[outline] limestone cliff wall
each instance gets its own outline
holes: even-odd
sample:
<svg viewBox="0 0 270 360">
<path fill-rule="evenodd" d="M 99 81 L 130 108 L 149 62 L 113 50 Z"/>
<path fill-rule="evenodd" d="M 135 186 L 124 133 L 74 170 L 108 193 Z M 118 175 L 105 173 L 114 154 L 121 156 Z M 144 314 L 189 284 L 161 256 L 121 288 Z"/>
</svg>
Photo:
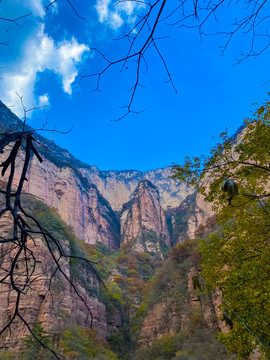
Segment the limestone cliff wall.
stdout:
<svg viewBox="0 0 270 360">
<path fill-rule="evenodd" d="M 187 236 L 191 239 L 195 239 L 196 237 L 196 232 L 199 226 L 207 221 L 207 219 L 211 218 L 214 214 L 212 210 L 212 204 L 204 200 L 204 196 L 202 194 L 198 193 L 196 195 L 195 202 L 195 206 L 193 214 L 189 217 L 188 222 Z"/>
<path fill-rule="evenodd" d="M 31 328 L 39 321 L 45 329 L 52 332 L 54 339 L 58 338 L 61 331 L 65 328 L 67 324 L 74 324 L 84 328 L 90 328 L 92 319 L 93 327 L 97 329 L 100 336 L 105 338 L 107 334 L 107 327 L 106 310 L 105 305 L 98 300 L 99 288 L 99 282 L 95 275 L 91 272 L 81 268 L 79 277 L 73 277 L 68 257 L 59 259 L 61 268 L 66 276 L 71 279 L 81 297 L 79 297 L 75 294 L 74 289 L 64 276 L 59 271 L 43 241 L 39 238 L 35 238 L 35 242 L 29 239 L 28 244 L 29 251 L 33 251 L 35 258 L 35 268 L 31 278 L 31 282 L 24 290 L 20 297 L 18 311 L 18 313 L 9 329 L 4 332 L 1 341 L 1 349 L 10 349 L 17 350 L 21 345 L 21 340 L 28 332 L 26 325 L 19 317 L 19 315 L 24 319 Z M 13 290 L 8 282 L 0 284 L 0 329 L 3 329 L 13 317 L 16 308 L 17 296 L 17 292 Z M 18 251 L 12 244 L 8 243 L 0 246 L 0 275 L 2 279 L 9 270 L 12 260 Z M 14 271 L 16 280 L 16 284 L 25 284 L 26 277 L 25 262 L 23 259 L 24 255 L 21 255 Z M 10 231 L 11 221 L 10 216 L 6 215 L 0 220 L 1 232 L 1 236 L 7 236 Z M 65 249 L 65 253 L 68 253 L 69 249 L 68 243 L 65 239 L 61 239 L 61 246 Z M 30 272 L 32 270 L 33 262 L 29 256 L 28 264 Z"/>
<path fill-rule="evenodd" d="M 41 164 L 36 157 L 32 157 L 27 176 L 27 181 L 24 186 L 24 192 L 32 194 L 45 203 L 51 208 L 55 209 L 61 217 L 73 230 L 75 234 L 86 242 L 93 244 L 99 241 L 103 243 L 110 248 L 119 248 L 120 234 L 119 223 L 114 213 L 109 204 L 100 193 L 95 185 L 91 184 L 75 169 L 65 166 L 58 166 L 44 157 Z M 21 152 L 18 158 L 15 176 L 17 184 L 24 158 L 24 154 Z M 1 157 L 1 161 L 7 157 L 9 150 L 8 148 Z M 8 172 L 3 180 L 7 181 Z"/>
<path fill-rule="evenodd" d="M 171 167 L 143 172 L 135 170 L 111 171 L 100 171 L 97 167 L 93 166 L 86 169 L 81 167 L 80 170 L 85 177 L 90 181 L 88 182 L 95 184 L 101 193 L 109 202 L 115 211 L 121 211 L 124 204 L 131 200 L 133 192 L 134 192 L 140 182 L 144 180 L 148 180 L 156 186 L 159 192 L 160 202 L 161 206 L 165 210 L 169 207 L 177 207 L 187 196 L 193 192 L 193 189 L 190 189 L 185 185 L 170 178 L 171 174 Z"/>
<path fill-rule="evenodd" d="M 162 251 L 161 246 L 163 242 L 168 248 L 171 244 L 165 216 L 160 204 L 159 193 L 156 187 L 150 182 L 145 180 L 145 181 L 140 182 L 134 193 L 132 200 L 124 206 L 120 219 L 121 223 L 121 241 L 126 242 L 131 240 L 135 240 L 134 247 L 138 252 L 142 252 L 146 251 L 154 253 L 161 253 Z"/>
<path fill-rule="evenodd" d="M 55 209 L 66 223 L 72 227 L 76 235 L 87 242 L 92 243 L 99 241 L 112 248 L 119 247 L 119 224 L 115 216 L 114 211 L 120 212 L 124 204 L 130 201 L 136 188 L 141 181 L 148 180 L 158 189 L 160 205 L 165 210 L 170 207 L 177 207 L 193 190 L 170 178 L 171 172 L 171 167 L 143 172 L 134 170 L 114 171 L 101 171 L 96 167 L 85 164 L 76 159 L 67 151 L 39 135 L 35 134 L 39 144 L 37 147 L 43 159 L 43 164 L 39 163 L 36 157 L 32 158 L 27 182 L 24 190 L 38 197 L 50 207 Z M 19 129 L 21 122 L 4 104 L 0 102 L 0 131 L 6 131 L 12 129 Z M 23 161 L 22 152 L 16 165 L 20 168 Z M 3 154 L 0 160 L 4 159 L 7 154 Z M 27 125 L 25 130 L 31 130 Z"/>
<path fill-rule="evenodd" d="M 187 273 L 187 292 L 184 298 L 181 293 L 178 298 L 173 299 L 169 297 L 166 297 L 156 303 L 148 309 L 147 314 L 142 324 L 140 335 L 138 339 L 138 348 L 144 348 L 150 346 L 155 340 L 159 339 L 165 335 L 175 335 L 180 332 L 189 332 L 191 333 L 199 327 L 203 329 L 215 332 L 220 331 L 226 333 L 229 329 L 225 322 L 220 319 L 222 313 L 218 306 L 222 304 L 222 296 L 220 292 L 215 292 L 213 296 L 210 294 L 208 298 L 200 296 L 198 294 L 194 287 L 192 278 L 197 274 L 196 266 L 192 266 Z"/>
</svg>

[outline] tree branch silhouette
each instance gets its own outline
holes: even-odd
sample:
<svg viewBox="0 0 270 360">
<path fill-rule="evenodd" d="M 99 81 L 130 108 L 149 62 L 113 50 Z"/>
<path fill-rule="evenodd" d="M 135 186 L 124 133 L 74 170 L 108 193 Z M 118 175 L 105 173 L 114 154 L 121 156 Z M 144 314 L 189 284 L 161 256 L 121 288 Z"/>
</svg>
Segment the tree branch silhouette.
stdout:
<svg viewBox="0 0 270 360">
<path fill-rule="evenodd" d="M 100 86 L 101 77 L 105 76 L 107 72 L 119 64 L 121 64 L 120 73 L 129 71 L 128 63 L 135 62 L 134 77 L 132 81 L 132 85 L 129 89 L 130 94 L 126 105 L 119 108 L 125 109 L 123 115 L 112 121 L 118 121 L 133 113 L 138 114 L 145 110 L 138 110 L 134 109 L 134 103 L 139 87 L 143 87 L 142 78 L 144 71 L 142 67 L 142 61 L 146 64 L 146 72 L 149 68 L 147 63 L 146 56 L 150 49 L 155 49 L 154 54 L 162 61 L 168 80 L 176 94 L 177 92 L 176 87 L 173 81 L 173 77 L 169 69 L 166 59 L 166 54 L 163 55 L 157 40 L 167 37 L 165 33 L 166 29 L 165 26 L 181 29 L 186 28 L 198 30 L 198 34 L 202 41 L 204 36 L 213 35 L 222 35 L 225 41 L 220 47 L 223 55 L 234 37 L 239 33 L 244 37 L 249 39 L 249 50 L 245 53 L 241 52 L 241 59 L 236 61 L 239 63 L 248 58 L 258 56 L 267 50 L 270 45 L 270 36 L 268 33 L 268 24 L 270 16 L 267 6 L 267 0 L 252 1 L 247 4 L 243 4 L 238 2 L 230 2 L 226 3 L 222 0 L 215 1 L 211 0 L 207 3 L 202 0 L 181 0 L 180 3 L 175 1 L 175 6 L 167 0 L 146 1 L 136 0 L 120 0 L 115 2 L 114 7 L 120 6 L 124 3 L 132 3 L 138 4 L 132 15 L 137 20 L 130 25 L 127 31 L 123 30 L 123 34 L 119 38 L 114 39 L 122 42 L 124 55 L 111 59 L 98 49 L 95 48 L 91 49 L 101 56 L 105 64 L 99 71 L 88 74 L 79 74 L 80 80 L 87 78 L 96 78 L 96 86 L 94 91 L 101 91 Z M 221 18 L 222 21 L 227 8 L 229 12 L 243 10 L 243 15 L 232 24 L 227 25 L 226 31 L 217 31 L 209 34 L 206 30 L 209 23 L 215 21 L 217 25 Z M 125 28 L 129 25 L 125 24 Z"/>
<path fill-rule="evenodd" d="M 105 287 L 105 285 L 93 265 L 99 262 L 94 262 L 85 257 L 70 253 L 66 253 L 60 241 L 54 236 L 52 232 L 43 227 L 34 215 L 30 214 L 25 208 L 22 198 L 24 184 L 27 180 L 27 174 L 29 167 L 31 157 L 35 156 L 41 164 L 43 160 L 39 153 L 37 146 L 38 143 L 35 138 L 35 130 L 29 130 L 25 128 L 27 118 L 25 117 L 21 127 L 20 131 L 9 132 L 0 134 L 0 154 L 7 154 L 6 159 L 1 163 L 0 167 L 2 168 L 1 175 L 3 177 L 8 174 L 7 182 L 4 189 L 1 189 L 0 193 L 5 197 L 0 212 L 0 221 L 4 218 L 9 220 L 11 232 L 9 235 L 1 234 L 0 241 L 0 248 L 1 252 L 0 261 L 0 283 L 9 289 L 8 291 L 12 293 L 16 296 L 16 301 L 14 309 L 9 319 L 0 331 L 0 336 L 4 334 L 16 320 L 20 320 L 40 344 L 54 355 L 56 359 L 60 359 L 64 357 L 45 344 L 34 334 L 27 320 L 20 310 L 20 303 L 22 298 L 31 289 L 33 283 L 39 281 L 41 275 L 36 275 L 37 260 L 35 248 L 36 244 L 35 238 L 42 238 L 50 256 L 53 265 L 51 267 L 53 271 L 49 276 L 49 284 L 57 272 L 64 278 L 78 298 L 83 303 L 87 310 L 87 316 L 86 321 L 90 320 L 90 328 L 93 324 L 93 314 L 85 298 L 74 283 L 73 279 L 66 274 L 61 263 L 61 259 L 70 259 L 79 260 L 85 263 L 91 272 Z M 23 153 L 23 165 L 19 171 L 17 164 L 20 155 L 20 162 Z M 25 114 L 35 109 L 33 106 L 33 109 L 25 110 Z M 34 249 L 30 248 L 34 245 Z"/>
</svg>

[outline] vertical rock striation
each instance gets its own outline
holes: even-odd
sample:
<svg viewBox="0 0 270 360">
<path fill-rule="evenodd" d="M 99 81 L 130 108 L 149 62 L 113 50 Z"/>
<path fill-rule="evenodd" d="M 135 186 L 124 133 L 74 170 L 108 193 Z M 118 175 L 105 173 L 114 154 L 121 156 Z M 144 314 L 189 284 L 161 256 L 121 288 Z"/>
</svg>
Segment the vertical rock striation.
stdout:
<svg viewBox="0 0 270 360">
<path fill-rule="evenodd" d="M 134 192 L 140 182 L 148 179 L 159 190 L 160 204 L 165 211 L 169 207 L 176 207 L 190 194 L 194 192 L 194 190 L 189 188 L 184 184 L 176 181 L 170 178 L 171 174 L 171 167 L 167 167 L 160 169 L 143 172 L 135 170 L 109 171 L 101 171 L 95 166 L 85 168 L 80 167 L 81 174 L 87 178 L 89 182 L 95 184 L 103 196 L 108 200 L 114 211 L 121 211 L 124 204 L 131 200 Z"/>
<path fill-rule="evenodd" d="M 205 203 L 201 195 L 195 195 L 193 190 L 169 178 L 171 171 L 170 167 L 153 171 L 143 172 L 134 170 L 116 171 L 100 171 L 97 167 L 84 164 L 75 158 L 68 152 L 36 134 L 39 141 L 38 149 L 43 159 L 41 165 L 34 156 L 31 161 L 24 189 L 25 193 L 33 195 L 44 202 L 52 209 L 70 226 L 77 237 L 90 244 L 101 242 L 111 249 L 119 249 L 120 241 L 132 244 L 133 249 L 141 253 L 148 252 L 159 260 L 164 258 L 164 250 L 174 244 L 181 242 L 187 237 L 193 238 L 199 225 L 212 215 L 209 204 Z M 19 309 L 32 327 L 39 320 L 45 328 L 56 334 L 63 329 L 66 323 L 73 323 L 83 327 L 90 327 L 88 311 L 84 303 L 78 299 L 69 285 L 58 273 L 51 282 L 49 280 L 54 270 L 51 266 L 48 251 L 41 239 L 36 239 L 37 245 L 34 250 L 37 258 L 37 275 L 39 279 L 22 299 Z M 183 330 L 188 328 L 187 310 L 200 308 L 200 302 L 191 288 L 193 272 L 187 274 L 190 296 L 179 316 L 176 304 L 165 299 L 158 303 L 150 310 L 143 324 L 142 333 L 152 341 L 160 334 L 173 333 L 180 323 Z M 103 337 L 107 336 L 106 310 L 104 305 L 98 300 L 99 284 L 93 274 L 82 269 L 80 275 L 83 281 L 79 281 L 74 278 L 74 282 L 93 313 L 94 325 Z M 0 290 L 0 330 L 9 319 L 15 306 L 16 299 L 10 288 L 2 284 Z M 20 124 L 20 120 L 0 102 L 0 131 L 17 128 Z M 20 338 L 26 333 L 22 323 L 17 322 L 13 328 L 13 333 L 8 333 L 4 348 L 17 348 Z M 10 261 L 12 254 L 6 246 L 0 246 L 0 265 Z M 121 327 L 119 312 L 107 319 L 111 329 Z M 171 211 L 173 207 L 178 209 L 171 217 L 171 225 L 174 238 L 169 233 L 164 210 Z M 2 218 L 0 222 L 1 236 L 6 236 L 10 219 Z M 16 166 L 16 173 L 20 173 L 24 159 L 24 153 L 20 152 Z M 166 308 L 169 315 L 167 324 L 173 324 L 171 328 L 164 327 L 163 315 Z M 62 266 L 68 277 L 72 276 L 70 264 L 63 262 Z M 205 320 L 209 325 L 212 311 L 209 307 Z M 9 150 L 0 156 L 0 162 L 5 160 Z M 213 299 L 214 305 L 218 310 L 218 299 Z M 149 333 L 155 333 L 152 340 Z M 6 176 L 3 180 L 8 181 Z"/>
<path fill-rule="evenodd" d="M 108 202 L 100 193 L 94 184 L 89 184 L 88 180 L 81 175 L 75 168 L 64 166 L 58 166 L 44 157 L 41 165 L 36 157 L 32 157 L 26 181 L 24 187 L 24 192 L 35 196 L 57 212 L 60 216 L 72 229 L 76 236 L 88 243 L 93 244 L 99 241 L 103 243 L 110 248 L 119 248 L 120 235 L 119 222 L 116 217 Z M 23 155 L 21 152 L 18 159 L 16 173 L 17 183 L 23 162 Z M 1 158 L 1 160 L 6 158 L 8 153 L 5 151 Z M 8 173 L 3 180 L 7 181 Z"/>
<path fill-rule="evenodd" d="M 162 245 L 170 247 L 170 239 L 165 216 L 160 204 L 159 194 L 157 189 L 149 180 L 145 180 L 140 182 L 134 193 L 132 200 L 124 205 L 120 218 L 121 226 L 121 242 L 127 242 L 133 240 L 134 242 L 133 246 L 136 251 L 141 252 L 148 251 L 146 252 L 162 254 Z"/>
<path fill-rule="evenodd" d="M 107 334 L 106 308 L 104 304 L 99 301 L 99 281 L 92 271 L 86 271 L 86 267 L 80 267 L 78 276 L 74 276 L 74 264 L 72 268 L 69 258 L 63 257 L 59 260 L 63 273 L 61 273 L 52 259 L 50 252 L 42 239 L 37 238 L 28 240 L 28 249 L 34 253 L 35 261 L 35 267 L 29 257 L 28 262 L 29 272 L 33 270 L 31 277 L 31 283 L 25 287 L 20 297 L 18 311 L 20 315 L 31 328 L 38 322 L 53 334 L 54 338 L 59 338 L 61 331 L 65 329 L 68 324 L 74 324 L 83 328 L 89 328 L 93 324 L 100 336 L 105 338 Z M 7 281 L 0 284 L 0 329 L 4 328 L 12 318 L 16 308 L 17 298 L 17 293 Z M 17 315 L 9 329 L 5 331 L 1 339 L 0 349 L 18 350 L 21 346 L 21 340 L 28 332 L 26 325 Z M 8 243 L 0 245 L 0 277 L 2 278 L 6 275 L 17 252 L 12 243 Z M 22 284 L 26 283 L 26 275 L 24 255 L 21 255 L 15 268 L 16 284 Z M 13 221 L 10 215 L 6 213 L 0 220 L 1 235 L 6 237 L 10 234 Z M 69 244 L 67 239 L 60 239 L 61 245 L 67 255 L 69 252 Z M 70 279 L 78 292 L 79 296 L 75 293 L 74 289 L 64 276 Z"/>
<path fill-rule="evenodd" d="M 31 160 L 30 169 L 27 175 L 28 181 L 25 186 L 25 192 L 30 193 L 38 197 L 50 207 L 55 209 L 65 222 L 73 228 L 74 232 L 78 237 L 91 244 L 99 241 L 112 248 L 117 248 L 119 244 L 120 233 L 119 224 L 114 212 L 121 212 L 123 205 L 130 201 L 136 188 L 141 181 L 148 180 L 158 189 L 160 204 L 164 210 L 170 207 L 177 207 L 193 190 L 170 178 L 171 172 L 171 167 L 143 172 L 134 170 L 112 171 L 101 171 L 95 166 L 88 165 L 76 159 L 66 150 L 39 135 L 35 134 L 39 144 L 38 149 L 43 159 L 42 165 L 34 156 Z M 22 122 L 0 101 L 0 131 L 20 130 Z M 24 157 L 22 152 L 17 161 L 17 170 L 21 169 Z M 5 159 L 7 154 L 2 154 L 0 160 Z M 26 131 L 31 131 L 30 127 L 26 125 Z M 162 238 L 168 238 L 163 233 Z M 155 223 L 154 228 L 158 228 Z"/>
</svg>

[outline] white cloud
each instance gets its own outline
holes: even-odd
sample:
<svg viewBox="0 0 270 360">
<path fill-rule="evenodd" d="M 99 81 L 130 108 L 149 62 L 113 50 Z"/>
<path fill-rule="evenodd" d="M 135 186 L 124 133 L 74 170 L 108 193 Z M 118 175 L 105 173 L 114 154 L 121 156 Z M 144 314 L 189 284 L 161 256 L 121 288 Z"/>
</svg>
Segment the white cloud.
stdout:
<svg viewBox="0 0 270 360">
<path fill-rule="evenodd" d="M 109 15 L 109 6 L 111 2 L 111 0 L 98 0 L 96 5 L 96 9 L 99 17 L 99 21 L 102 23 L 108 21 Z"/>
<path fill-rule="evenodd" d="M 38 74 L 48 70 L 52 71 L 59 76 L 65 93 L 72 95 L 72 85 L 78 72 L 77 68 L 82 59 L 83 54 L 89 52 L 89 48 L 84 44 L 79 44 L 75 38 L 57 43 L 44 32 L 44 25 L 41 25 L 38 32 L 30 39 L 26 45 L 24 54 L 19 63 L 13 65 L 13 69 L 8 70 L 3 74 L 3 78 L 0 84 L 0 91 L 1 99 L 8 105 L 16 105 L 13 109 L 17 115 L 22 116 L 22 109 L 16 92 L 23 97 L 24 103 L 27 108 L 32 106 L 39 95 L 35 96 L 35 84 L 38 78 Z M 48 94 L 39 96 L 38 102 L 44 101 L 49 99 Z"/>
<path fill-rule="evenodd" d="M 112 28 L 116 30 L 117 29 L 123 25 L 124 21 L 120 15 L 119 13 L 115 12 L 114 11 L 111 15 L 110 20 L 110 24 L 112 27 Z"/>
<path fill-rule="evenodd" d="M 50 11 L 54 13 L 54 14 L 58 14 L 58 6 L 57 2 L 54 2 L 50 7 Z"/>
<path fill-rule="evenodd" d="M 43 4 L 44 1 L 42 0 L 27 0 L 25 3 L 26 6 L 32 11 L 34 16 L 37 16 L 43 18 L 45 16 L 45 12 Z"/>
<path fill-rule="evenodd" d="M 43 95 L 40 95 L 38 98 L 38 106 L 45 106 L 49 105 L 49 97 L 47 93 Z"/>
<path fill-rule="evenodd" d="M 120 2 L 117 6 L 120 10 L 120 11 L 125 13 L 125 14 L 129 16 L 133 14 L 135 9 L 137 10 L 138 9 L 144 8 L 144 5 L 135 1 L 131 0 L 128 0 Z"/>
<path fill-rule="evenodd" d="M 96 6 L 96 10 L 98 14 L 99 20 L 102 23 L 108 24 L 112 29 L 116 30 L 122 26 L 124 22 L 131 24 L 135 22 L 136 18 L 134 15 L 134 9 L 138 10 L 144 7 L 144 4 L 131 0 L 122 1 L 120 2 L 116 2 L 112 0 L 97 0 Z"/>
</svg>

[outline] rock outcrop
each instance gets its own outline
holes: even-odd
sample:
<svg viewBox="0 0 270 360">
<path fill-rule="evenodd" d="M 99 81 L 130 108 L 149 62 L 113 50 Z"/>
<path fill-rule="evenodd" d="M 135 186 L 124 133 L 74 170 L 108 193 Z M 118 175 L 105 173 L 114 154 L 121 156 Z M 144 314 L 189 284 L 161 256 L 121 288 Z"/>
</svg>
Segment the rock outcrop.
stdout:
<svg viewBox="0 0 270 360">
<path fill-rule="evenodd" d="M 145 180 L 145 181 L 140 182 L 134 193 L 132 200 L 124 205 L 120 218 L 121 226 L 121 242 L 128 242 L 133 240 L 133 248 L 139 252 L 144 252 L 146 251 L 155 254 L 162 254 L 162 244 L 170 248 L 170 236 L 168 230 L 165 216 L 160 204 L 159 193 L 156 187 L 149 181 Z"/>
<path fill-rule="evenodd" d="M 181 243 L 187 239 L 194 239 L 206 231 L 211 229 L 215 222 L 215 215 L 211 208 L 212 204 L 204 200 L 203 196 L 199 193 L 193 193 L 185 198 L 178 207 L 169 209 L 165 212 L 170 233 L 172 245 L 177 245 L 175 244 Z"/>
<path fill-rule="evenodd" d="M 103 196 L 108 200 L 114 211 L 121 211 L 123 205 L 131 199 L 134 192 L 140 182 L 144 180 L 149 180 L 152 184 L 156 186 L 159 192 L 160 202 L 161 206 L 165 210 L 169 207 L 176 207 L 190 194 L 194 192 L 194 190 L 189 188 L 184 184 L 176 181 L 170 178 L 171 174 L 171 167 L 143 172 L 135 170 L 111 171 L 100 171 L 95 165 L 88 168 L 80 168 L 80 170 L 85 177 L 90 181 L 88 182 L 95 184 Z"/>
<path fill-rule="evenodd" d="M 119 223 L 114 213 L 109 204 L 100 193 L 95 185 L 89 183 L 80 173 L 76 168 L 68 167 L 60 167 L 53 163 L 43 156 L 43 161 L 41 164 L 36 157 L 32 157 L 27 176 L 27 181 L 24 185 L 24 192 L 29 193 L 35 196 L 57 212 L 60 216 L 73 230 L 76 236 L 88 243 L 94 244 L 99 241 L 103 243 L 110 248 L 119 248 L 120 232 Z M 19 176 L 23 162 L 23 155 L 21 152 L 18 158 L 16 171 L 15 182 L 19 180 Z M 0 159 L 5 159 L 9 153 L 6 150 Z M 3 180 L 7 182 L 8 172 Z"/>
<path fill-rule="evenodd" d="M 197 227 L 212 213 L 199 195 L 195 197 L 194 190 L 170 178 L 171 168 L 142 172 L 133 170 L 117 171 L 101 171 L 96 167 L 85 164 L 76 159 L 66 150 L 36 134 L 38 141 L 37 148 L 43 159 L 41 164 L 34 155 L 31 160 L 23 191 L 43 201 L 69 225 L 76 236 L 87 243 L 94 244 L 98 242 L 102 243 L 111 249 L 119 249 L 121 241 L 125 243 L 132 243 L 132 248 L 138 252 L 147 252 L 154 256 L 158 261 L 164 258 L 165 249 L 172 245 L 172 234 L 175 229 L 179 230 L 174 239 L 173 244 L 183 241 L 187 237 L 193 238 Z M 79 300 L 70 286 L 58 272 L 50 283 L 53 271 L 47 248 L 41 239 L 36 239 L 35 254 L 37 261 L 36 276 L 39 278 L 22 298 L 20 305 L 20 312 L 31 326 L 40 321 L 45 329 L 57 335 L 67 323 L 73 323 L 83 327 L 90 327 L 90 316 L 85 303 Z M 103 338 L 114 333 L 122 324 L 119 311 L 110 315 L 106 320 L 106 307 L 98 300 L 99 284 L 93 273 L 81 269 L 80 275 L 81 281 L 74 278 L 74 284 L 79 290 L 92 312 L 94 326 Z M 168 329 L 158 330 L 163 322 L 163 314 L 165 307 L 169 315 L 168 323 L 174 324 L 171 329 L 177 329 L 181 320 L 181 329 L 188 328 L 189 318 L 185 315 L 189 305 L 185 304 L 179 320 L 177 304 L 164 300 L 151 308 L 143 325 L 142 334 L 148 335 L 149 331 L 165 334 Z M 0 290 L 0 330 L 7 322 L 14 310 L 16 298 L 10 288 L 2 284 Z M 18 128 L 20 120 L 0 102 L 0 131 Z M 24 325 L 16 320 L 13 326 L 13 332 L 8 334 L 3 347 L 16 349 L 19 345 L 19 339 L 26 333 Z M 6 246 L 1 246 L 0 266 L 9 261 L 12 254 Z M 21 152 L 17 158 L 15 182 L 18 181 L 25 155 Z M 164 210 L 171 211 L 173 207 L 178 209 L 171 217 L 172 233 L 169 232 Z M 6 236 L 8 219 L 1 218 L 1 236 Z M 72 276 L 72 270 L 69 262 L 63 262 L 62 267 L 68 277 Z M 10 149 L 1 155 L 0 163 L 6 158 Z M 195 305 L 199 304 L 194 293 L 190 294 Z M 192 202 L 191 212 L 186 212 Z M 209 310 L 206 319 L 213 313 Z M 177 228 L 179 217 L 181 221 Z M 7 174 L 3 181 L 7 181 Z"/>
<path fill-rule="evenodd" d="M 0 329 L 4 328 L 17 312 L 14 321 L 1 339 L 1 349 L 9 349 L 18 350 L 21 346 L 21 340 L 28 332 L 26 324 L 31 328 L 38 322 L 47 330 L 51 332 L 55 341 L 58 341 L 61 331 L 65 329 L 68 324 L 73 324 L 87 329 L 92 325 L 104 339 L 107 334 L 106 306 L 99 299 L 99 282 L 95 274 L 88 268 L 81 266 L 79 270 L 79 276 L 73 276 L 76 268 L 72 267 L 69 258 L 63 257 L 59 262 L 63 273 L 60 272 L 43 240 L 37 237 L 33 240 L 29 238 L 28 249 L 34 253 L 35 262 L 30 256 L 27 263 L 29 273 L 33 270 L 31 277 L 31 283 L 27 284 L 24 255 L 21 255 L 15 267 L 15 274 L 16 284 L 26 285 L 20 297 L 18 310 L 16 311 L 17 293 L 11 286 L 8 281 L 0 284 Z M 1 244 L 0 251 L 0 274 L 1 280 L 10 270 L 11 264 L 18 250 L 12 243 Z M 11 230 L 12 218 L 7 212 L 1 219 L 0 223 L 1 229 L 1 236 L 8 236 Z M 65 249 L 65 253 L 69 254 L 69 241 L 61 238 L 61 246 Z M 67 281 L 66 277 L 72 281 L 73 286 Z M 75 287 L 78 294 L 74 292 Z"/>
<path fill-rule="evenodd" d="M 50 207 L 55 209 L 64 221 L 73 228 L 74 233 L 80 238 L 87 242 L 92 244 L 99 241 L 112 248 L 119 247 L 120 228 L 114 212 L 120 213 L 124 204 L 130 201 L 139 183 L 147 179 L 158 189 L 160 206 L 164 209 L 177 207 L 193 190 L 170 178 L 171 172 L 171 167 L 144 172 L 134 170 L 114 171 L 101 171 L 95 166 L 88 165 L 76 159 L 66 150 L 39 135 L 35 134 L 39 144 L 37 148 L 43 159 L 42 165 L 35 157 L 32 158 L 28 175 L 28 181 L 25 185 L 24 191 L 38 197 Z M 22 122 L 0 101 L 0 128 L 2 132 L 20 128 Z M 23 154 L 19 155 L 18 170 L 21 166 L 23 161 Z M 162 237 L 169 245 L 165 232 Z M 25 130 L 32 130 L 27 125 Z M 1 159 L 5 159 L 5 155 Z"/>
<path fill-rule="evenodd" d="M 152 345 L 154 341 L 168 335 L 176 336 L 180 333 L 191 334 L 199 329 L 203 329 L 210 332 L 215 333 L 219 330 L 225 333 L 228 332 L 228 325 L 220 319 L 221 311 L 218 306 L 222 304 L 221 293 L 215 293 L 215 296 L 203 294 L 198 295 L 198 291 L 194 287 L 193 279 L 197 274 L 196 266 L 192 266 L 185 275 L 187 279 L 184 282 L 187 289 L 181 288 L 186 292 L 183 298 L 183 292 L 174 295 L 174 299 L 168 296 L 150 306 L 141 327 L 141 331 L 138 340 L 138 348 L 146 348 Z M 169 282 L 168 287 L 169 293 L 174 284 Z M 167 273 L 169 279 L 171 273 Z"/>
</svg>

